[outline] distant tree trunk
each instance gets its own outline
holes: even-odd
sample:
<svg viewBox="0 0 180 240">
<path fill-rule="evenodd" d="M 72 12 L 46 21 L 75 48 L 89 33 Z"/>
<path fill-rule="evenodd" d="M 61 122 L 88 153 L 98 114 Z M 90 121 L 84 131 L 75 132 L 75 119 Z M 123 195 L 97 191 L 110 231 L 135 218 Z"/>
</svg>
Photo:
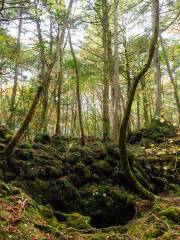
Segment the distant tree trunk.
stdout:
<svg viewBox="0 0 180 240">
<path fill-rule="evenodd" d="M 71 39 L 71 35 L 69 30 L 68 32 L 70 48 L 71 48 L 71 53 L 74 61 L 76 73 L 76 88 L 77 100 L 78 106 L 79 120 L 81 136 L 81 143 L 83 147 L 85 144 L 85 140 L 84 129 L 82 115 L 82 105 L 81 101 L 80 84 L 79 68 L 75 53 L 73 47 Z"/>
<path fill-rule="evenodd" d="M 179 119 L 178 120 L 180 125 L 180 102 L 179 98 L 177 85 L 172 72 L 169 61 L 166 51 L 163 40 L 161 34 L 159 34 L 160 38 L 160 41 L 163 53 L 164 59 L 166 63 L 167 69 L 169 76 L 170 79 L 173 87 L 174 92 L 174 96 L 176 103 L 176 105 L 178 112 Z"/>
<path fill-rule="evenodd" d="M 149 120 L 148 119 L 148 106 L 147 102 L 146 89 L 146 85 L 145 78 L 143 78 L 141 82 L 142 95 L 143 103 L 144 120 L 144 126 L 147 126 Z"/>
<path fill-rule="evenodd" d="M 139 91 L 137 91 L 137 129 L 140 129 L 140 100 Z"/>
<path fill-rule="evenodd" d="M 13 129 L 15 128 L 15 105 L 17 90 L 18 83 L 19 65 L 20 65 L 19 62 L 21 47 L 21 40 L 22 24 L 22 20 L 23 8 L 21 8 L 19 17 L 18 34 L 16 46 L 16 55 L 15 68 L 14 81 L 12 93 L 10 105 L 10 114 L 8 122 L 10 128 Z"/>
<path fill-rule="evenodd" d="M 118 42 L 118 4 L 119 0 L 114 0 L 114 69 L 113 88 L 113 93 L 114 97 L 113 106 L 113 127 L 112 136 L 114 141 L 117 142 L 118 142 L 119 120 L 119 112 L 120 108 L 119 99 L 120 99 L 119 92 L 119 54 L 118 49 L 119 51 Z"/>
<path fill-rule="evenodd" d="M 103 61 L 104 61 L 103 66 L 103 82 L 104 86 L 103 93 L 103 140 L 106 141 L 109 139 L 110 133 L 110 127 L 109 108 L 109 78 L 108 55 L 108 41 L 109 29 L 108 8 L 108 4 L 107 0 L 102 0 L 102 30 L 103 52 L 104 50 L 103 57 L 104 58 Z"/>
<path fill-rule="evenodd" d="M 158 43 L 157 43 L 154 56 L 155 70 L 155 117 L 156 117 L 160 118 L 162 105 L 162 101 L 161 86 L 161 76 L 160 63 L 159 52 L 159 48 Z"/>
<path fill-rule="evenodd" d="M 148 70 L 150 68 L 154 53 L 158 37 L 159 31 L 159 0 L 153 0 L 152 2 L 152 6 L 153 12 L 152 10 L 153 20 L 153 33 L 149 49 L 147 61 L 143 68 L 133 80 L 130 91 L 123 118 L 121 124 L 119 135 L 119 142 L 120 160 L 122 163 L 123 168 L 127 179 L 132 186 L 144 197 L 151 200 L 154 200 L 154 195 L 141 185 L 135 176 L 130 165 L 126 145 L 126 137 L 129 119 L 130 117 L 132 105 L 136 91 L 138 85 L 140 81 Z"/>
<path fill-rule="evenodd" d="M 58 87 L 57 100 L 56 113 L 57 117 L 56 122 L 56 135 L 61 134 L 60 126 L 61 110 L 61 96 L 62 86 L 63 74 L 62 70 L 63 72 L 62 65 L 62 54 L 60 54 L 60 63 L 58 77 Z"/>
<path fill-rule="evenodd" d="M 41 121 L 40 130 L 45 133 L 47 132 L 48 123 L 47 119 L 48 113 L 48 99 L 50 82 L 51 74 L 53 68 L 55 63 L 56 63 L 57 58 L 60 54 L 65 35 L 66 27 L 67 29 L 69 16 L 70 15 L 73 3 L 73 0 L 70 0 L 69 3 L 64 21 L 62 26 L 57 26 L 62 29 L 61 30 L 60 34 L 58 37 L 58 38 L 57 46 L 56 51 L 54 55 L 52 51 L 53 44 L 53 40 L 54 42 L 52 31 L 53 33 L 52 26 L 52 22 L 50 22 L 50 49 L 49 53 L 51 61 L 47 69 L 47 73 L 49 77 L 46 79 L 48 79 L 46 83 L 45 81 L 43 92 L 42 106 Z M 42 43 L 44 44 L 43 41 Z"/>
<path fill-rule="evenodd" d="M 123 39 L 124 52 L 125 58 L 125 67 L 126 71 L 127 85 L 127 98 L 129 93 L 130 92 L 131 84 L 131 80 L 130 69 L 129 60 L 127 47 L 127 43 L 126 30 L 126 26 L 124 26 Z"/>
<path fill-rule="evenodd" d="M 128 96 L 130 92 L 131 86 L 131 82 L 130 67 L 128 54 L 127 43 L 126 28 L 126 24 L 124 24 L 123 39 L 124 52 L 125 58 L 125 67 L 126 71 L 127 87 L 127 99 L 128 97 Z M 129 121 L 128 126 L 128 132 L 131 132 L 131 121 Z M 130 117 L 131 119 L 131 116 Z"/>
</svg>

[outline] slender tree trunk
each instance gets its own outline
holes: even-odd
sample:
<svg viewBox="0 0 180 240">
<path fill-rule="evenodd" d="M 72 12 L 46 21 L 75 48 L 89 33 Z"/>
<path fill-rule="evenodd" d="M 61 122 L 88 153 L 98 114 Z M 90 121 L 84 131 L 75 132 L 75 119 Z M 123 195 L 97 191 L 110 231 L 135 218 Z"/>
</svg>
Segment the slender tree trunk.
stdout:
<svg viewBox="0 0 180 240">
<path fill-rule="evenodd" d="M 74 61 L 76 73 L 76 89 L 77 99 L 78 107 L 79 121 L 81 136 L 81 143 L 84 147 L 85 143 L 85 140 L 84 129 L 82 115 L 82 105 L 81 100 L 80 83 L 79 68 L 75 53 L 73 47 L 71 39 L 71 35 L 69 30 L 68 34 L 69 38 L 69 42 L 71 50 L 71 53 Z"/>
<path fill-rule="evenodd" d="M 22 24 L 22 20 L 23 8 L 21 8 L 20 12 L 20 16 L 18 28 L 18 34 L 16 46 L 16 55 L 15 68 L 14 81 L 12 93 L 10 105 L 10 113 L 9 120 L 8 122 L 11 129 L 14 129 L 15 127 L 15 105 L 17 90 L 18 83 L 19 65 L 20 65 L 19 62 L 21 47 L 21 40 Z"/>
<path fill-rule="evenodd" d="M 140 100 L 139 91 L 137 91 L 137 129 L 140 129 Z"/>
<path fill-rule="evenodd" d="M 180 102 L 178 93 L 178 89 L 173 75 L 170 65 L 168 57 L 166 51 L 163 40 L 161 34 L 159 34 L 160 40 L 161 45 L 164 58 L 164 59 L 166 63 L 167 69 L 169 76 L 170 79 L 173 87 L 174 92 L 174 96 L 176 103 L 176 107 L 177 107 L 179 119 L 178 120 L 180 125 Z"/>
<path fill-rule="evenodd" d="M 109 27 L 108 10 L 108 4 L 107 0 L 102 0 L 102 37 L 104 53 L 103 54 L 103 62 L 104 60 L 103 67 L 103 82 L 104 86 L 103 93 L 103 140 L 106 141 L 109 139 L 110 133 L 110 127 L 109 108 L 109 83 L 108 64 L 108 48 L 107 50 L 108 42 Z"/>
<path fill-rule="evenodd" d="M 119 140 L 120 160 L 121 162 L 127 179 L 132 186 L 138 191 L 139 191 L 142 196 L 148 199 L 153 200 L 154 200 L 154 195 L 141 185 L 138 181 L 133 173 L 132 168 L 130 167 L 126 145 L 126 137 L 129 119 L 130 117 L 132 105 L 136 91 L 138 85 L 140 81 L 148 70 L 150 68 L 154 53 L 158 37 L 159 31 L 159 1 L 157 0 L 153 0 L 152 2 L 152 6 L 153 12 L 152 10 L 153 20 L 153 33 L 149 49 L 147 61 L 143 68 L 133 80 L 125 110 L 123 118 L 121 124 L 119 135 Z"/>
<path fill-rule="evenodd" d="M 131 79 L 130 70 L 129 59 L 128 54 L 127 43 L 126 30 L 126 26 L 124 26 L 123 39 L 124 50 L 125 60 L 126 77 L 127 79 L 127 98 L 128 96 L 130 91 L 131 85 Z"/>
<path fill-rule="evenodd" d="M 149 120 L 148 119 L 148 106 L 147 102 L 146 89 L 146 83 L 144 77 L 141 82 L 142 95 L 143 105 L 144 119 L 144 126 L 147 126 Z"/>
<path fill-rule="evenodd" d="M 158 43 L 157 43 L 154 56 L 155 68 L 155 117 L 160 118 L 162 105 L 162 101 L 161 86 L 161 80 L 160 65 L 159 52 L 159 48 Z"/>
<path fill-rule="evenodd" d="M 48 123 L 47 119 L 48 113 L 48 99 L 51 74 L 53 68 L 58 56 L 60 55 L 62 47 L 63 41 L 64 43 L 65 32 L 68 25 L 68 23 L 69 15 L 70 15 L 73 3 L 73 0 L 70 0 L 69 3 L 67 10 L 67 12 L 62 26 L 58 26 L 59 28 L 61 27 L 61 32 L 59 36 L 58 37 L 57 47 L 55 53 L 56 54 L 52 54 L 53 41 L 52 26 L 52 22 L 50 25 L 50 38 L 51 36 L 50 43 L 50 56 L 51 62 L 48 67 L 47 70 L 47 76 L 48 74 L 47 82 L 45 82 L 43 92 L 42 108 L 41 121 L 40 130 L 42 130 L 45 134 L 47 131 Z M 41 43 L 44 44 L 44 42 Z"/>
<path fill-rule="evenodd" d="M 61 110 L 61 96 L 62 86 L 63 74 L 62 70 L 63 72 L 62 65 L 62 57 L 60 53 L 60 63 L 58 77 L 58 87 L 57 100 L 56 113 L 57 117 L 56 122 L 56 135 L 61 134 L 60 126 Z"/>
<path fill-rule="evenodd" d="M 118 49 L 119 51 L 118 42 L 118 4 L 119 0 L 114 0 L 114 69 L 113 88 L 113 93 L 114 97 L 113 106 L 113 129 L 112 133 L 113 139 L 115 142 L 118 142 L 119 120 L 119 114 L 120 106 L 119 102 L 120 98 L 119 93 L 119 54 Z"/>
</svg>

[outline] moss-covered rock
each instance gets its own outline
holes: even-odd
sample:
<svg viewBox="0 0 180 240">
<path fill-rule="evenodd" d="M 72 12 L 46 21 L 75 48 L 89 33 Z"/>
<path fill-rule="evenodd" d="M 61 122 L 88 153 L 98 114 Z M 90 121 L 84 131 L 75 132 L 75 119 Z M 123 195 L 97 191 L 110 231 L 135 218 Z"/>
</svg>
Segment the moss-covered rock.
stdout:
<svg viewBox="0 0 180 240">
<path fill-rule="evenodd" d="M 135 143 L 140 143 L 142 140 L 147 138 L 154 141 L 155 142 L 159 143 L 164 141 L 167 138 L 165 137 L 175 136 L 176 132 L 176 128 L 169 122 L 162 118 L 158 119 L 153 119 L 151 123 L 144 129 L 138 130 L 137 132 L 133 133 L 131 133 L 128 137 L 128 142 L 132 144 Z"/>
<path fill-rule="evenodd" d="M 48 134 L 44 133 L 39 133 L 41 134 L 37 134 L 34 139 L 35 142 L 38 143 L 46 144 L 51 142 L 51 138 Z"/>
<path fill-rule="evenodd" d="M 27 160 L 33 160 L 34 156 L 33 150 L 27 149 L 23 149 L 19 148 L 15 150 L 15 156 L 19 159 L 26 161 Z"/>
<path fill-rule="evenodd" d="M 96 162 L 92 165 L 92 167 L 95 171 L 95 173 L 100 174 L 107 174 L 112 171 L 112 168 L 108 162 L 103 160 L 100 160 Z"/>
<path fill-rule="evenodd" d="M 84 207 L 84 213 L 92 218 L 91 225 L 97 227 L 105 227 L 115 225 L 123 224 L 132 219 L 135 213 L 134 199 L 133 196 L 126 192 L 122 189 L 117 186 L 116 187 L 109 185 L 88 185 L 80 190 L 80 194 L 81 192 L 82 203 Z"/>
<path fill-rule="evenodd" d="M 69 214 L 67 218 L 67 227 L 71 227 L 77 229 L 87 229 L 91 227 L 90 224 L 90 219 L 91 221 L 90 217 L 81 215 L 81 214 L 74 212 L 76 213 Z"/>
<path fill-rule="evenodd" d="M 169 208 L 161 212 L 161 215 L 165 215 L 167 218 L 168 219 L 172 221 L 177 224 L 180 224 L 180 209 L 176 207 L 169 207 Z"/>
<path fill-rule="evenodd" d="M 10 141 L 13 135 L 11 131 L 5 126 L 4 125 L 0 125 L 0 143 L 6 143 Z"/>
</svg>

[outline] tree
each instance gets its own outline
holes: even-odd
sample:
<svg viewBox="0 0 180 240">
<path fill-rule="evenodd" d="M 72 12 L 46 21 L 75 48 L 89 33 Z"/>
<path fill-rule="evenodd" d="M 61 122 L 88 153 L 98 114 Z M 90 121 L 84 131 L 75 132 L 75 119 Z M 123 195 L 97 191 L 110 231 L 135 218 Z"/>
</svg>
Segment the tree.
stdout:
<svg viewBox="0 0 180 240">
<path fill-rule="evenodd" d="M 11 159 L 11 156 L 16 145 L 23 135 L 25 131 L 28 127 L 33 117 L 43 91 L 44 87 L 46 88 L 49 83 L 50 79 L 50 75 L 53 67 L 56 61 L 56 59 L 59 53 L 59 48 L 60 48 L 62 44 L 63 37 L 61 34 L 58 39 L 57 44 L 55 55 L 51 62 L 47 65 L 45 53 L 45 48 L 42 36 L 40 24 L 40 19 L 38 15 L 37 8 L 37 4 L 36 7 L 36 21 L 38 36 L 40 48 L 41 69 L 41 71 L 39 76 L 39 80 L 40 84 L 35 95 L 31 106 L 20 128 L 19 129 L 12 138 L 5 150 L 4 153 L 6 161 Z M 67 15 L 69 18 L 69 14 L 72 7 L 73 0 L 70 0 L 68 8 L 68 15 Z M 65 27 L 67 24 L 67 18 L 65 21 Z M 47 71 L 46 69 L 47 66 Z"/>
<path fill-rule="evenodd" d="M 102 25 L 102 33 L 103 51 L 103 83 L 104 87 L 103 92 L 103 140 L 105 141 L 109 139 L 110 135 L 110 127 L 109 108 L 109 77 L 108 58 L 108 43 L 110 30 L 109 29 L 109 21 L 108 14 L 109 16 L 108 4 L 107 0 L 102 0 L 102 21 L 101 19 Z"/>
<path fill-rule="evenodd" d="M 21 8 L 20 11 L 19 18 L 20 16 L 18 27 L 18 34 L 16 46 L 16 59 L 15 63 L 14 78 L 14 83 L 12 93 L 10 105 L 10 114 L 9 118 L 8 123 L 11 129 L 14 129 L 15 125 L 15 119 L 13 120 L 15 113 L 15 103 L 17 91 L 18 83 L 19 66 L 19 62 L 21 47 L 21 40 L 22 24 L 23 8 Z"/>
<path fill-rule="evenodd" d="M 119 91 L 119 54 L 118 29 L 118 0 L 114 0 L 114 75 L 112 87 L 113 91 L 113 97 L 112 95 L 113 101 L 113 133 L 112 135 L 115 142 L 119 141 L 118 140 L 119 122 L 119 98 L 120 100 Z"/>
<path fill-rule="evenodd" d="M 169 76 L 170 79 L 173 87 L 174 93 L 174 97 L 175 99 L 178 112 L 179 120 L 179 125 L 180 123 L 180 102 L 178 93 L 178 89 L 174 78 L 173 73 L 171 69 L 168 57 L 166 51 L 163 40 L 161 34 L 159 34 L 160 40 L 161 45 L 164 58 L 166 63 L 167 69 Z"/>
<path fill-rule="evenodd" d="M 161 85 L 161 73 L 160 64 L 159 49 L 158 42 L 155 49 L 154 59 L 155 71 L 155 117 L 160 118 L 161 110 L 162 106 L 162 102 Z"/>
<path fill-rule="evenodd" d="M 147 61 L 142 69 L 133 79 L 125 110 L 120 129 L 119 134 L 119 142 L 120 160 L 122 164 L 125 174 L 128 180 L 134 187 L 137 191 L 139 191 L 142 196 L 151 200 L 154 200 L 154 195 L 141 185 L 134 175 L 132 170 L 132 166 L 130 166 L 127 149 L 126 144 L 126 135 L 131 111 L 132 105 L 136 91 L 138 85 L 141 80 L 150 67 L 153 57 L 158 37 L 159 31 L 159 1 L 157 0 L 153 0 L 152 2 L 153 28 L 153 32 L 148 54 Z"/>
<path fill-rule="evenodd" d="M 81 95 L 80 90 L 80 83 L 79 68 L 77 60 L 73 47 L 71 39 L 71 35 L 70 31 L 68 31 L 69 43 L 71 50 L 71 54 L 72 54 L 75 66 L 76 76 L 76 91 L 77 101 L 78 109 L 79 121 L 81 136 L 81 143 L 83 147 L 85 144 L 84 127 L 83 125 L 82 112 Z"/>
</svg>

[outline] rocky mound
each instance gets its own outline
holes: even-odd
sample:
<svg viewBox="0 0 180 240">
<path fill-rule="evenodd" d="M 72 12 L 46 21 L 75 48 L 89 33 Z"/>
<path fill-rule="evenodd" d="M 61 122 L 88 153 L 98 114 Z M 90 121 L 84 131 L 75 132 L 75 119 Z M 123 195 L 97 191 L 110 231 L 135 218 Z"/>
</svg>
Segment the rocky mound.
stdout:
<svg viewBox="0 0 180 240">
<path fill-rule="evenodd" d="M 21 188 L 40 204 L 50 204 L 55 211 L 70 213 L 77 212 L 83 215 L 88 215 L 91 219 L 91 225 L 97 227 L 105 227 L 114 225 L 125 224 L 135 216 L 136 212 L 136 199 L 132 188 L 126 180 L 119 161 L 119 155 L 117 146 L 108 142 L 105 146 L 101 141 L 88 141 L 85 147 L 81 146 L 77 139 L 72 139 L 59 136 L 50 137 L 46 135 L 40 135 L 36 138 L 36 142 L 32 144 L 20 143 L 14 153 L 14 164 L 9 167 L 6 176 L 9 182 L 15 186 Z M 133 170 L 138 179 L 150 190 L 155 193 L 162 192 L 167 188 L 168 184 L 175 184 L 178 180 L 176 174 L 172 174 L 170 179 L 167 178 L 167 173 L 162 166 L 153 164 L 152 165 L 143 158 L 139 161 L 134 158 L 134 155 L 129 153 L 129 156 L 134 165 Z M 3 154 L 1 154 L 0 166 L 2 166 L 3 162 Z M 57 214 L 58 220 L 62 220 L 62 215 Z"/>
<path fill-rule="evenodd" d="M 160 143 L 166 140 L 167 137 L 172 137 L 176 135 L 176 130 L 175 126 L 172 125 L 172 123 L 167 121 L 162 118 L 160 119 L 154 119 L 145 129 L 141 129 L 136 132 L 129 134 L 128 139 L 129 144 L 140 143 L 142 139 L 148 139 L 153 141 L 157 143 Z"/>
</svg>

